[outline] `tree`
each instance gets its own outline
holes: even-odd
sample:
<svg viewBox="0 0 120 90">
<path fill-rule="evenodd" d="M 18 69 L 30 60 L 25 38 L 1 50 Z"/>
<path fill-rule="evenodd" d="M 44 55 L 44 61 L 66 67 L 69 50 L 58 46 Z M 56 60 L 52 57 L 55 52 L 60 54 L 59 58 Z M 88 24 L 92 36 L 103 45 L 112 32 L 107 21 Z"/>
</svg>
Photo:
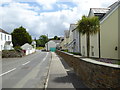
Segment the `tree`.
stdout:
<svg viewBox="0 0 120 90">
<path fill-rule="evenodd" d="M 77 28 L 81 34 L 85 35 L 86 33 L 86 37 L 87 49 L 87 57 L 89 57 L 90 49 L 90 35 L 96 34 L 100 29 L 100 27 L 99 18 L 95 16 L 94 17 L 90 17 L 82 16 L 82 19 L 78 21 L 77 26 Z"/>
<path fill-rule="evenodd" d="M 48 41 L 48 37 L 46 35 L 42 35 L 39 37 L 40 45 L 44 47 L 45 45 Z"/>
<path fill-rule="evenodd" d="M 58 40 L 58 37 L 56 36 L 54 36 L 54 40 Z"/>
<path fill-rule="evenodd" d="M 26 43 L 27 43 L 31 44 L 32 40 L 31 36 L 29 34 L 24 27 L 21 26 L 21 27 L 14 29 L 12 33 L 11 32 L 12 37 L 12 41 L 14 46 L 21 46 Z"/>
</svg>

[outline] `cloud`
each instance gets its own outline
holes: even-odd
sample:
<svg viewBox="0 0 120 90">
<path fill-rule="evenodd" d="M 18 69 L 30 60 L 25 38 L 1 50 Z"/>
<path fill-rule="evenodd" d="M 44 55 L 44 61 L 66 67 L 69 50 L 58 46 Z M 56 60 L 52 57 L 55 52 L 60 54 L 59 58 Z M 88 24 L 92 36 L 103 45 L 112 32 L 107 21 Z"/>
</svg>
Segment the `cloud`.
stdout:
<svg viewBox="0 0 120 90">
<path fill-rule="evenodd" d="M 64 4 L 60 4 L 57 2 L 64 2 L 68 0 L 36 0 L 36 4 L 37 3 L 42 6 L 41 7 L 30 5 L 32 4 L 27 3 L 23 3 L 15 2 L 11 0 L 8 2 L 10 2 L 9 4 L 3 7 L 0 7 L 0 20 L 2 20 L 2 24 L 0 24 L 0 28 L 2 28 L 7 31 L 11 33 L 13 29 L 18 27 L 22 25 L 22 26 L 26 28 L 29 33 L 34 37 L 32 38 L 38 37 L 43 34 L 49 34 L 49 37 L 53 37 L 57 35 L 58 36 L 63 36 L 64 34 L 64 30 L 65 30 L 69 29 L 69 25 L 70 23 L 74 23 L 81 18 L 82 15 L 88 15 L 89 11 L 90 8 L 95 7 L 107 7 L 111 4 L 115 2 L 114 0 L 69 0 L 70 2 L 75 4 L 77 6 L 71 7 L 67 7 L 70 5 Z M 63 7 L 59 10 L 57 10 L 50 12 L 41 12 L 41 8 L 42 9 L 48 10 L 55 9 L 54 6 L 56 4 L 56 2 L 60 9 L 61 5 Z"/>
</svg>

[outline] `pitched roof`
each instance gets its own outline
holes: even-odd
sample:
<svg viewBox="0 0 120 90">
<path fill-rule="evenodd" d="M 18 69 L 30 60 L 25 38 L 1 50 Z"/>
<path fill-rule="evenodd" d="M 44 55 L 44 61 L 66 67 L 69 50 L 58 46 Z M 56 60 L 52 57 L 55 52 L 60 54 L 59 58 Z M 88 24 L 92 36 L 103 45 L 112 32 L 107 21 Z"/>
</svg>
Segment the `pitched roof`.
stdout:
<svg viewBox="0 0 120 90">
<path fill-rule="evenodd" d="M 109 8 L 91 8 L 91 9 L 95 15 L 95 13 L 107 13 L 109 10 Z"/>
<path fill-rule="evenodd" d="M 98 16 L 99 18 L 99 20 L 104 17 L 104 15 L 111 9 L 107 8 L 90 8 L 90 11 L 88 16 L 89 16 L 91 12 L 95 15 L 93 16 Z"/>
<path fill-rule="evenodd" d="M 0 28 L 0 32 L 7 34 L 11 34 L 9 33 L 4 30 Z"/>
<path fill-rule="evenodd" d="M 120 0 L 116 2 L 109 6 L 110 9 L 104 16 L 101 20 L 101 22 L 113 11 L 117 8 L 120 7 Z"/>
<path fill-rule="evenodd" d="M 26 43 L 20 47 L 25 50 L 32 49 L 33 48 L 30 44 Z"/>
</svg>

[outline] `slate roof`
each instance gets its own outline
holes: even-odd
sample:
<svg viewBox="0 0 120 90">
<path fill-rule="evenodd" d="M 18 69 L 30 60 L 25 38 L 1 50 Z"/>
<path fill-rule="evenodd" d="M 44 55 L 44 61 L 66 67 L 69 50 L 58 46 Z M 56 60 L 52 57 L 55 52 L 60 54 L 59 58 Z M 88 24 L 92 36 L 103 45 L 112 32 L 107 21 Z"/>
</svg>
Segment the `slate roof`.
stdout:
<svg viewBox="0 0 120 90">
<path fill-rule="evenodd" d="M 91 11 L 93 12 L 95 16 L 98 16 L 100 20 L 103 20 L 108 14 L 109 16 L 109 13 L 115 9 L 119 4 L 120 6 L 120 0 L 116 2 L 111 5 L 107 8 L 90 8 L 90 10 L 89 15 Z"/>
<path fill-rule="evenodd" d="M 104 16 L 101 20 L 101 21 L 113 11 L 116 7 L 120 7 L 120 0 L 116 2 L 109 6 L 110 9 Z"/>
<path fill-rule="evenodd" d="M 91 8 L 94 14 L 95 13 L 106 13 L 111 9 L 107 8 Z"/>
<path fill-rule="evenodd" d="M 4 30 L 0 28 L 0 32 L 7 34 L 11 34 L 9 33 Z"/>
</svg>

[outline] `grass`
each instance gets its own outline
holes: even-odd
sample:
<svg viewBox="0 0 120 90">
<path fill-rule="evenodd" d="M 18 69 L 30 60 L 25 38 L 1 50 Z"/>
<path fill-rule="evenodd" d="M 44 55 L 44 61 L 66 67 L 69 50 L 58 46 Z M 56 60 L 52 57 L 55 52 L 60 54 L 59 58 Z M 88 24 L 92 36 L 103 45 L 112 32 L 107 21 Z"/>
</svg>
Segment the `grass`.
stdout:
<svg viewBox="0 0 120 90">
<path fill-rule="evenodd" d="M 35 48 L 39 50 L 44 49 L 44 47 L 37 47 Z"/>
</svg>

